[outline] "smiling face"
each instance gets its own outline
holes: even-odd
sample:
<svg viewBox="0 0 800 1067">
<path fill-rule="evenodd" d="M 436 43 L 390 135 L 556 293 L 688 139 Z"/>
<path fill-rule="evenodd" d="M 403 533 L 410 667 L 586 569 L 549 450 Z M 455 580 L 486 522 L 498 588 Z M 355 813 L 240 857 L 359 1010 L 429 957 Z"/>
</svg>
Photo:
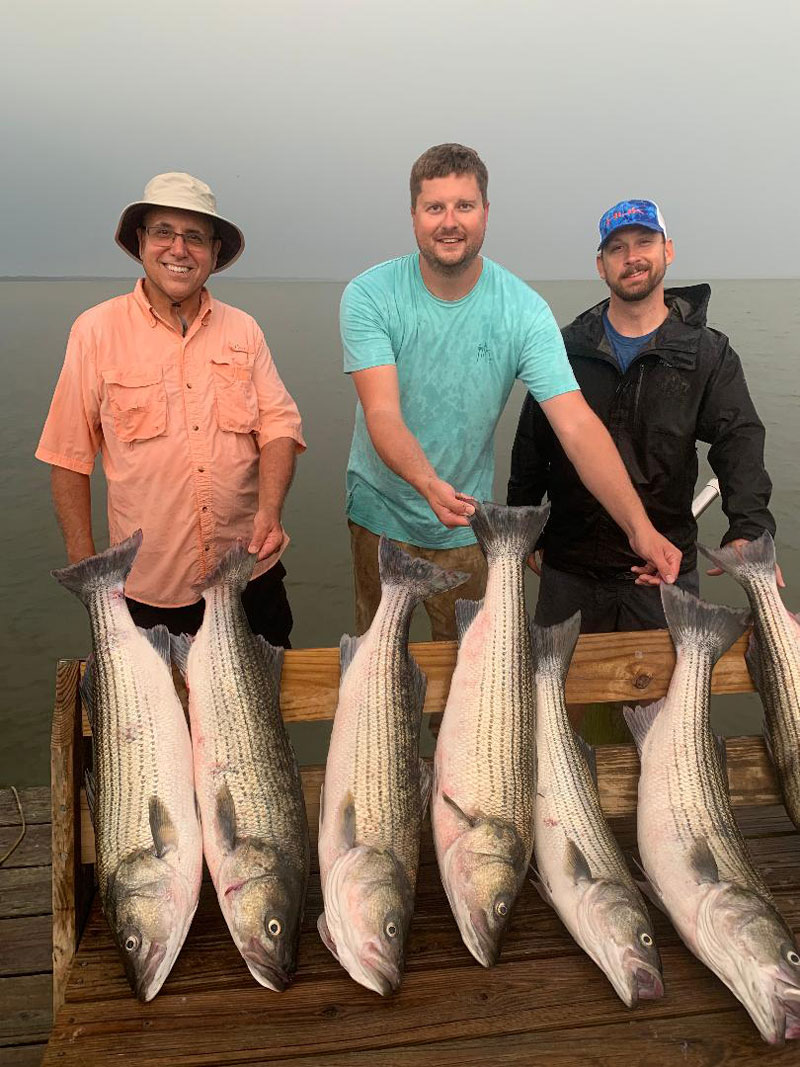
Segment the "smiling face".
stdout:
<svg viewBox="0 0 800 1067">
<path fill-rule="evenodd" d="M 160 295 L 171 303 L 183 303 L 198 295 L 216 264 L 221 241 L 214 239 L 213 224 L 208 217 L 179 209 L 156 208 L 147 212 L 138 231 L 140 256 L 146 275 L 150 299 Z M 160 227 L 180 233 L 197 233 L 203 236 L 205 243 L 187 245 L 183 236 L 178 236 L 168 245 L 147 234 L 147 228 Z"/>
<path fill-rule="evenodd" d="M 465 273 L 477 258 L 483 243 L 488 215 L 489 203 L 484 203 L 475 174 L 452 174 L 447 177 L 422 180 L 419 194 L 411 211 L 414 232 L 421 255 L 433 273 L 453 277 Z"/>
<path fill-rule="evenodd" d="M 643 301 L 662 286 L 667 267 L 674 259 L 673 241 L 665 239 L 662 233 L 640 226 L 626 226 L 614 231 L 597 255 L 597 271 L 616 297 L 627 302 Z"/>
</svg>

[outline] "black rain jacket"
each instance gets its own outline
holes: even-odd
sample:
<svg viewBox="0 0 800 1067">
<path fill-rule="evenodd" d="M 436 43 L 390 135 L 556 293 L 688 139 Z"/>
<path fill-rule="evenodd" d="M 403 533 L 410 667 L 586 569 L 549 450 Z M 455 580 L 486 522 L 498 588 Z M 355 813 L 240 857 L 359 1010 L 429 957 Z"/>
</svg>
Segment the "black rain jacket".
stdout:
<svg viewBox="0 0 800 1067">
<path fill-rule="evenodd" d="M 775 524 L 768 507 L 772 486 L 763 461 L 765 431 L 750 398 L 739 358 L 725 335 L 705 325 L 710 286 L 703 284 L 664 291 L 670 314 L 625 373 L 621 372 L 607 340 L 602 318 L 608 299 L 582 314 L 562 331 L 568 356 L 585 399 L 607 427 L 654 526 L 683 552 L 681 574 L 695 568 L 697 527 L 691 509 L 698 471 L 697 440 L 709 443 L 709 462 L 720 482 L 723 509 L 730 523 L 722 544 L 739 537 L 754 539 L 767 529 L 774 535 Z M 539 543 L 550 567 L 599 579 L 635 578 L 629 567 L 642 562 L 631 550 L 626 535 L 583 485 L 538 404 L 529 394 L 524 402 L 513 448 L 507 503 L 514 505 L 540 504 L 546 492 L 552 503 L 551 515 Z"/>
</svg>

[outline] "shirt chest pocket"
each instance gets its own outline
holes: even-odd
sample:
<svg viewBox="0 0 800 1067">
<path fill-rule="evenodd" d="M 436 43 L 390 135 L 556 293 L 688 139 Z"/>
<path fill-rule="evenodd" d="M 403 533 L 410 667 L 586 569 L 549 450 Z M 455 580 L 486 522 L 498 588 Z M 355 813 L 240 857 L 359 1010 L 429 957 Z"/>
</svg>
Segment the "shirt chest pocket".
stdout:
<svg viewBox="0 0 800 1067">
<path fill-rule="evenodd" d="M 220 429 L 231 432 L 250 433 L 257 431 L 259 426 L 259 415 L 258 398 L 252 376 L 255 353 L 244 346 L 232 345 L 211 357 L 217 419 Z"/>
<path fill-rule="evenodd" d="M 151 439 L 165 434 L 167 427 L 167 398 L 162 368 L 157 367 L 145 370 L 128 368 L 111 368 L 103 371 L 102 375 L 106 388 L 111 418 L 111 426 L 116 437 L 124 443 Z"/>
</svg>

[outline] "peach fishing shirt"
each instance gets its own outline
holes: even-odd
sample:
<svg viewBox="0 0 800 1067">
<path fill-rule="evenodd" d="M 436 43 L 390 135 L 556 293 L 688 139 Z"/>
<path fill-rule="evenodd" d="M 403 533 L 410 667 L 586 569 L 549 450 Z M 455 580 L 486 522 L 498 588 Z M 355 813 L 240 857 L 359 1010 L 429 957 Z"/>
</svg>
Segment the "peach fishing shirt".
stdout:
<svg viewBox="0 0 800 1067">
<path fill-rule="evenodd" d="M 36 454 L 41 461 L 89 475 L 99 450 L 108 486 L 108 521 L 112 545 L 142 527 L 143 543 L 125 588 L 128 597 L 160 607 L 176 607 L 195 602 L 206 577 L 236 537 L 249 541 L 258 504 L 259 453 L 265 443 L 284 436 L 295 440 L 298 453 L 305 448 L 299 411 L 281 380 L 259 326 L 250 315 L 212 298 L 204 288 L 198 315 L 184 337 L 157 314 L 147 299 L 141 279 L 133 291 L 87 310 L 73 323 L 65 358 Z M 256 577 L 275 563 L 287 543 L 255 568 Z"/>
</svg>

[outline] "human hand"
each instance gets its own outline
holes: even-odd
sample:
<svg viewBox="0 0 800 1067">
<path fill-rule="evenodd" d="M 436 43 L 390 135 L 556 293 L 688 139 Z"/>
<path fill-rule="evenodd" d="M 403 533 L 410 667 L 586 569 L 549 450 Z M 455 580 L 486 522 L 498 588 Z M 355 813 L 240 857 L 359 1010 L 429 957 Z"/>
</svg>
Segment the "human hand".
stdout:
<svg viewBox="0 0 800 1067">
<path fill-rule="evenodd" d="M 538 576 L 541 577 L 541 571 L 543 560 L 543 549 L 537 549 L 527 557 L 527 566 Z"/>
<path fill-rule="evenodd" d="M 726 547 L 730 547 L 739 548 L 749 543 L 749 539 L 743 538 L 736 538 L 726 543 Z M 776 581 L 779 588 L 785 588 L 785 584 L 780 566 L 776 562 L 775 569 Z M 712 567 L 705 572 L 710 576 L 720 576 L 723 572 L 722 568 Z"/>
<path fill-rule="evenodd" d="M 653 525 L 649 524 L 644 530 L 634 533 L 630 538 L 630 543 L 633 550 L 647 562 L 643 566 L 634 565 L 631 569 L 637 576 L 635 584 L 657 586 L 663 582 L 673 585 L 679 573 L 682 554 L 672 543 L 656 531 Z"/>
<path fill-rule="evenodd" d="M 469 517 L 473 515 L 475 510 L 473 498 L 458 492 L 449 483 L 437 478 L 431 478 L 424 488 L 423 494 L 429 505 L 440 522 L 450 528 L 469 525 Z"/>
<path fill-rule="evenodd" d="M 281 523 L 279 514 L 276 509 L 268 508 L 262 508 L 257 511 L 254 517 L 253 532 L 247 551 L 258 555 L 258 563 L 278 551 L 286 539 L 286 535 Z"/>
</svg>

